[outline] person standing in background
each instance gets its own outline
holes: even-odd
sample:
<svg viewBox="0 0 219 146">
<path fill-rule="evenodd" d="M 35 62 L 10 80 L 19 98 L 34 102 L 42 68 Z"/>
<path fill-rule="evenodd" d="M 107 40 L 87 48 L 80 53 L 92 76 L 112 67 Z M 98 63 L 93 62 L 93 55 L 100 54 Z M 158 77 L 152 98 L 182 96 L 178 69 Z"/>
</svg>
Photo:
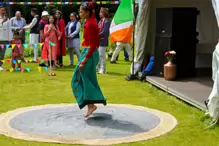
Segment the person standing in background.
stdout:
<svg viewBox="0 0 219 146">
<path fill-rule="evenodd" d="M 44 29 L 45 25 L 48 24 L 48 20 L 49 14 L 47 11 L 43 11 L 42 14 L 42 18 L 39 24 L 40 34 L 40 43 L 44 43 L 45 42 Z"/>
<path fill-rule="evenodd" d="M 29 23 L 31 24 L 24 27 L 25 30 L 30 29 L 30 44 L 31 44 L 34 45 L 34 61 L 36 64 L 38 60 L 38 46 L 35 46 L 34 44 L 38 44 L 39 42 L 39 35 L 40 31 L 39 30 L 39 26 L 40 18 L 38 14 L 38 9 L 34 8 L 31 9 L 31 15 L 35 18 L 33 18 L 31 23 Z"/>
<path fill-rule="evenodd" d="M 63 56 L 66 56 L 66 41 L 65 26 L 65 22 L 63 18 L 62 20 L 62 12 L 58 10 L 57 9 L 56 14 L 57 24 L 59 28 L 61 39 L 59 42 L 59 45 L 57 55 L 58 66 L 56 67 L 64 67 L 63 62 Z"/>
<path fill-rule="evenodd" d="M 22 12 L 18 11 L 15 13 L 15 17 L 11 18 L 10 22 L 11 24 L 12 33 L 14 33 L 18 31 L 20 36 L 19 39 L 20 39 L 22 44 L 26 43 L 25 42 L 25 30 L 22 28 L 26 26 L 26 21 L 25 19 L 21 17 L 21 13 Z M 24 61 L 24 51 L 22 47 L 22 61 Z"/>
<path fill-rule="evenodd" d="M 129 61 L 132 61 L 132 57 L 133 53 L 132 55 L 132 49 L 129 43 L 125 42 L 117 42 L 116 44 L 117 46 L 114 52 L 110 62 L 112 64 L 116 64 L 117 62 L 116 63 L 116 58 L 117 58 L 122 49 L 126 49 L 127 52 L 129 57 Z"/>
<path fill-rule="evenodd" d="M 4 70 L 3 69 L 2 67 L 3 63 L 1 60 L 3 60 L 4 59 L 6 47 L 5 44 L 10 43 L 8 42 L 12 40 L 12 32 L 10 26 L 10 21 L 8 17 L 7 19 L 6 12 L 6 8 L 4 6 L 0 6 L 0 44 L 3 45 L 4 48 L 1 48 L 3 46 L 0 46 L 0 65 L 0 70 Z"/>
<path fill-rule="evenodd" d="M 73 66 L 74 64 L 74 52 L 75 50 L 78 60 L 79 63 L 80 59 L 80 30 L 81 26 L 80 21 L 79 23 L 77 19 L 80 17 L 74 12 L 70 14 L 70 19 L 71 21 L 67 24 L 66 29 L 67 45 L 69 51 L 70 57 L 70 66 Z"/>
<path fill-rule="evenodd" d="M 106 50 L 108 46 L 109 32 L 110 24 L 110 20 L 108 18 L 108 10 L 109 12 L 108 8 L 101 8 L 99 14 L 101 19 L 99 23 L 100 35 L 100 45 L 98 49 L 100 57 L 99 63 L 97 67 L 97 70 L 99 74 L 106 74 Z"/>
<path fill-rule="evenodd" d="M 56 69 L 57 55 L 57 53 L 58 45 L 52 46 L 50 46 L 50 42 L 52 42 L 54 44 L 58 44 L 59 39 L 60 41 L 60 37 L 59 33 L 60 34 L 58 26 L 56 24 L 56 20 L 55 16 L 50 16 L 49 19 L 49 24 L 46 25 L 44 29 L 45 41 L 45 42 L 42 54 L 42 59 L 47 60 L 49 60 L 50 58 L 50 49 L 51 47 L 51 65 L 53 68 L 51 69 Z M 48 66 L 50 66 L 50 61 L 48 61 Z"/>
</svg>

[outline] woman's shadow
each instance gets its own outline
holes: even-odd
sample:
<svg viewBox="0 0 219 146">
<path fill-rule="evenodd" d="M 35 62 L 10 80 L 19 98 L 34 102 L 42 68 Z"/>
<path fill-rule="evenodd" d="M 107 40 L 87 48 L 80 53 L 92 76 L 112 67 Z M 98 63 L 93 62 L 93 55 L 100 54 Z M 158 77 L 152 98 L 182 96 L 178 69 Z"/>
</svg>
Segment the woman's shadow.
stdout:
<svg viewBox="0 0 219 146">
<path fill-rule="evenodd" d="M 117 119 L 113 119 L 112 115 L 104 113 L 97 113 L 93 114 L 93 117 L 88 118 L 85 122 L 90 126 L 92 126 L 111 129 L 117 130 L 124 131 L 131 133 L 141 133 L 146 132 L 149 130 L 141 128 L 140 126 L 135 124 L 128 121 L 121 120 Z"/>
</svg>

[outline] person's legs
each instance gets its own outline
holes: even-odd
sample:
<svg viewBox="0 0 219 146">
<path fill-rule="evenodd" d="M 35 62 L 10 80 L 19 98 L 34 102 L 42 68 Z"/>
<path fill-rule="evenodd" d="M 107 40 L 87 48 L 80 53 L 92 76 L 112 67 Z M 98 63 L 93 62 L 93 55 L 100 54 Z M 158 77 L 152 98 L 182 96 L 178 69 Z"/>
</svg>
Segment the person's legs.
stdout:
<svg viewBox="0 0 219 146">
<path fill-rule="evenodd" d="M 124 49 L 124 53 L 125 61 L 129 61 L 129 56 L 126 50 L 127 49 Z"/>
<path fill-rule="evenodd" d="M 70 60 L 70 65 L 74 65 L 74 53 L 73 48 L 68 48 L 69 52 Z"/>
<path fill-rule="evenodd" d="M 124 46 L 128 54 L 129 60 L 130 61 L 132 61 L 132 55 L 133 55 L 131 46 L 129 45 L 131 44 L 126 43 L 128 44 L 123 44 L 126 46 Z"/>
<path fill-rule="evenodd" d="M 77 56 L 78 62 L 80 61 L 80 55 L 81 57 L 80 51 L 80 47 L 78 47 L 74 49 Z"/>
<path fill-rule="evenodd" d="M 117 46 L 115 50 L 111 59 L 111 63 L 115 62 L 117 57 L 118 56 L 120 52 L 123 48 L 122 44 L 121 44 L 117 45 Z"/>
<path fill-rule="evenodd" d="M 93 104 L 88 104 L 87 107 L 88 105 L 87 115 L 84 117 L 87 118 L 98 108 Z"/>
<path fill-rule="evenodd" d="M 30 34 L 30 45 L 31 43 L 34 47 L 34 62 L 37 62 L 38 58 L 38 46 L 33 45 L 36 44 L 40 43 L 39 42 L 39 34 Z"/>
<path fill-rule="evenodd" d="M 62 38 L 60 41 L 60 56 L 58 57 L 58 61 L 60 66 L 63 66 L 63 59 L 62 52 L 63 48 L 61 47 L 63 47 L 62 42 Z"/>
<path fill-rule="evenodd" d="M 105 74 L 106 72 L 106 47 L 99 46 L 101 47 L 99 47 L 99 51 L 100 61 L 99 59 L 100 68 L 99 73 L 101 74 Z"/>
</svg>

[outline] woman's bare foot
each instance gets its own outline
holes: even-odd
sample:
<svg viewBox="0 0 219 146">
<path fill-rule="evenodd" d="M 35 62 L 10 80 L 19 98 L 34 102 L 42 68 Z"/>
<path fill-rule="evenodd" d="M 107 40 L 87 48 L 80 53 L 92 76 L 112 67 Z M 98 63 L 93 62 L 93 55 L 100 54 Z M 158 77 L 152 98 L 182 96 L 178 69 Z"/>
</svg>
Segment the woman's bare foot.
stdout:
<svg viewBox="0 0 219 146">
<path fill-rule="evenodd" d="M 88 105 L 88 111 L 86 116 L 84 117 L 87 118 L 88 118 L 97 108 L 93 103 L 92 105 Z"/>
</svg>

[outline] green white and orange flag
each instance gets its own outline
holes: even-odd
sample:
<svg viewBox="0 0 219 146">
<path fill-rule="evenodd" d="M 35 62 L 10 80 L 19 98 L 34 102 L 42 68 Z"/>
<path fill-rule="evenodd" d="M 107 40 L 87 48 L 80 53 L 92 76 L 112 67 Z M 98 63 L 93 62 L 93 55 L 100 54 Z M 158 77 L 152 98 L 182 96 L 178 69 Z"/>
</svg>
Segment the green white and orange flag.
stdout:
<svg viewBox="0 0 219 146">
<path fill-rule="evenodd" d="M 133 30 L 133 23 L 134 17 L 133 8 L 134 0 L 122 0 L 120 6 L 119 6 L 115 15 L 113 19 L 110 27 L 111 41 L 112 43 L 119 42 L 127 43 L 131 43 Z"/>
</svg>

